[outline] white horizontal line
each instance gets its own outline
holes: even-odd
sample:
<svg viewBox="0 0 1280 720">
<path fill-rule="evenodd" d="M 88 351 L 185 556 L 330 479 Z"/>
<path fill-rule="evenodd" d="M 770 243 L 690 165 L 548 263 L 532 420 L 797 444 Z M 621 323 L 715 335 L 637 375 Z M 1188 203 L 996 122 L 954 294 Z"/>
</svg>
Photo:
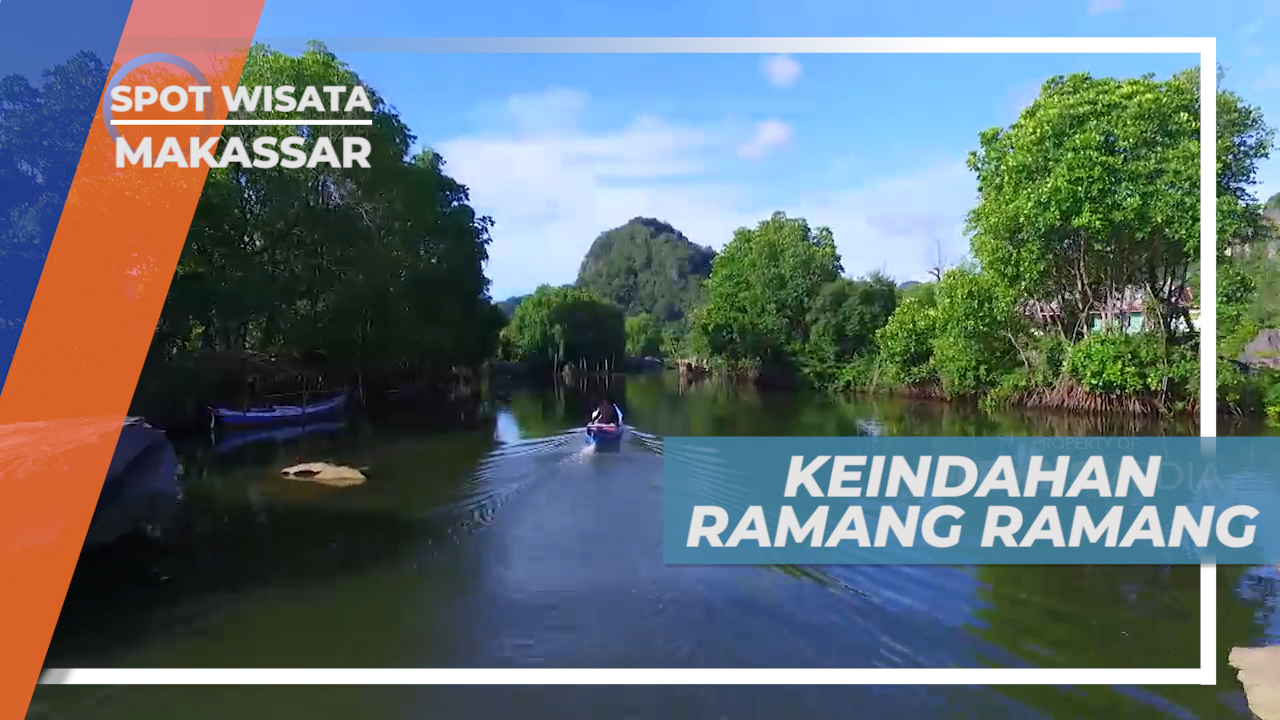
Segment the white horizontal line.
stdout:
<svg viewBox="0 0 1280 720">
<path fill-rule="evenodd" d="M 111 124 L 117 126 L 217 126 L 221 125 L 234 126 L 285 126 L 308 125 L 341 126 L 372 126 L 372 119 L 348 120 L 324 119 L 301 119 L 251 119 L 235 120 L 183 119 L 138 119 L 112 120 Z"/>
<path fill-rule="evenodd" d="M 383 668 L 324 669 L 220 669 L 210 668 L 158 669 L 124 668 L 116 669 L 48 669 L 41 675 L 40 684 L 109 685 L 588 685 L 622 684 L 631 685 L 916 685 L 1199 685 L 1205 679 L 1201 669 L 1109 669 L 993 668 L 744 669 L 562 669 L 540 668 L 479 669 L 405 669 Z"/>
<path fill-rule="evenodd" d="M 790 37 L 628 37 L 624 38 L 590 37 L 549 38 L 543 37 L 474 38 L 386 37 L 336 37 L 319 39 L 334 53 L 750 53 L 973 53 L 992 54 L 1015 53 L 1174 53 L 1197 54 L 1216 45 L 1212 37 Z M 240 43 L 218 38 L 128 38 L 125 42 L 149 52 L 231 52 Z M 311 38 L 261 37 L 254 40 L 288 52 L 304 49 Z"/>
</svg>

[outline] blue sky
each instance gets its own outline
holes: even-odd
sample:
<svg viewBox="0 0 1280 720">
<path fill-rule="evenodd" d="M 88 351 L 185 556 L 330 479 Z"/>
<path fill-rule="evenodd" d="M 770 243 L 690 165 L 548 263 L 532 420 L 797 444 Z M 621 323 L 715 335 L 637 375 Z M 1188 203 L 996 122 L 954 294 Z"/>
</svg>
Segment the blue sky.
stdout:
<svg viewBox="0 0 1280 720">
<path fill-rule="evenodd" d="M 800 55 L 784 58 L 743 55 L 441 55 L 394 53 L 340 54 L 367 82 L 393 103 L 421 141 L 442 153 L 450 173 L 471 188 L 473 205 L 497 221 L 488 272 L 496 299 L 530 291 L 539 284 L 572 282 L 582 255 L 600 232 L 641 214 L 668 220 L 697 243 L 721 247 L 736 229 L 781 210 L 833 228 L 849 275 L 881 269 L 902 280 L 922 278 L 939 250 L 950 263 L 964 256 L 963 215 L 973 202 L 974 182 L 962 163 L 981 129 L 1010 123 L 1048 76 L 1082 70 L 1101 75 L 1168 74 L 1197 62 L 1192 56 L 958 56 Z M 1280 44 L 1280 0 L 1064 0 L 1052 3 L 998 0 L 983 3 L 823 0 L 610 3 L 597 0 L 553 3 L 499 0 L 451 4 L 388 0 L 267 0 L 257 37 L 290 51 L 298 45 L 284 38 L 570 36 L 1140 36 L 1216 36 L 1228 86 L 1263 108 L 1272 124 L 1280 125 Z M 1280 163 L 1271 160 L 1262 168 L 1260 196 L 1280 191 Z"/>
</svg>

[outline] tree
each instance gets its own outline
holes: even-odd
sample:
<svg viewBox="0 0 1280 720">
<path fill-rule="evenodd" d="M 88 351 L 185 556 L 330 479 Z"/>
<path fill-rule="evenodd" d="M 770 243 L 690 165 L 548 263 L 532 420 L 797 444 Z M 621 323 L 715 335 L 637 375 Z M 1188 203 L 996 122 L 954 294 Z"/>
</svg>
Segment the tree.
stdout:
<svg viewBox="0 0 1280 720">
<path fill-rule="evenodd" d="M 651 357 L 661 354 L 664 337 L 662 327 L 647 313 L 625 318 L 627 356 L 636 357 Z"/>
<path fill-rule="evenodd" d="M 323 353 L 335 377 L 449 376 L 455 368 L 478 366 L 494 352 L 502 320 L 490 301 L 484 269 L 493 221 L 474 212 L 467 188 L 444 173 L 444 159 L 429 149 L 407 157 L 415 139 L 391 106 L 374 90 L 368 89 L 373 109 L 371 127 L 225 126 L 222 140 L 238 135 L 246 140 L 269 133 L 305 138 L 307 152 L 319 137 L 361 135 L 371 142 L 370 168 L 245 168 L 235 165 L 210 170 L 153 342 L 151 364 L 212 351 Z M 246 59 L 240 83 L 249 86 L 369 86 L 320 44 L 312 44 L 306 52 L 294 57 L 256 45 Z M 287 119 L 293 115 L 258 109 L 253 118 Z M 342 112 L 324 112 L 323 117 L 345 116 Z"/>
<path fill-rule="evenodd" d="M 925 282 L 923 283 L 916 283 L 906 284 L 899 286 L 899 290 L 898 305 L 910 298 L 917 298 L 929 305 L 935 304 L 936 298 L 937 282 Z"/>
<path fill-rule="evenodd" d="M 1084 334 L 1090 312 L 1109 313 L 1109 301 L 1132 288 L 1140 288 L 1161 306 L 1166 334 L 1181 309 L 1177 301 L 1188 285 L 1190 270 L 1199 255 L 1199 88 L 1197 71 L 1186 71 L 1161 82 L 1150 75 L 1135 79 L 1095 78 L 1083 73 L 1046 81 L 1037 100 L 1008 128 L 995 128 L 980 134 L 980 148 L 969 157 L 969 166 L 977 175 L 980 200 L 969 216 L 973 254 L 992 278 L 1022 298 L 1057 304 L 1063 310 L 1057 325 L 1064 336 L 1072 340 Z M 1232 218 L 1227 224 L 1243 222 L 1235 210 L 1247 202 L 1253 167 L 1267 143 L 1260 115 L 1243 105 L 1237 96 L 1224 92 L 1218 97 L 1220 134 L 1219 213 Z"/>
<path fill-rule="evenodd" d="M 604 362 L 615 363 L 626 353 L 627 336 L 623 313 L 616 306 L 578 288 L 541 286 L 519 305 L 503 333 L 503 342 L 510 359 L 557 371 L 566 364 L 584 363 L 594 369 Z"/>
<path fill-rule="evenodd" d="M 935 296 L 932 290 L 933 284 L 916 286 L 903 297 L 887 323 L 877 334 L 877 344 L 888 375 L 896 382 L 909 387 L 926 385 L 936 380 L 936 373 L 933 367 L 934 346 L 938 330 L 938 316 Z M 931 288 L 928 292 L 917 288 Z"/>
<path fill-rule="evenodd" d="M 876 334 L 887 322 L 897 305 L 897 287 L 893 280 L 878 272 L 857 280 L 839 278 L 822 287 L 808 313 L 809 344 L 821 343 L 830 344 L 839 356 L 846 357 L 867 353 L 873 349 Z"/>
<path fill-rule="evenodd" d="M 776 213 L 755 228 L 740 228 L 715 260 L 708 287 L 708 302 L 698 315 L 699 331 L 705 336 L 711 353 L 733 362 L 752 362 L 767 366 L 786 367 L 792 365 L 808 338 L 807 316 L 812 299 L 824 285 L 834 281 L 843 271 L 831 231 L 824 227 L 812 229 L 805 220 Z"/>
<path fill-rule="evenodd" d="M 953 396 L 974 395 L 993 388 L 1002 375 L 1018 365 L 1021 354 L 1017 340 L 1026 334 L 1026 323 L 1017 311 L 1017 305 L 1012 295 L 984 274 L 969 267 L 957 267 L 945 272 L 937 286 L 935 319 L 936 325 L 932 362 L 947 394 Z M 1021 358 L 1022 364 L 1030 369 L 1028 359 Z"/>
<path fill-rule="evenodd" d="M 96 106 L 109 73 L 108 68 L 95 54 L 85 51 L 43 72 L 40 88 L 33 87 L 24 76 L 15 74 L 0 79 L 0 200 L 0 263 L 5 269 L 5 282 L 0 285 L 0 357 L 10 356 L 17 343 L 23 321 L 63 209 L 63 203 L 81 158 L 87 126 L 94 116 L 84 111 Z M 0 381 L 7 368 L 7 362 L 0 366 Z"/>
<path fill-rule="evenodd" d="M 883 274 L 876 273 L 866 278 L 855 280 L 839 278 L 825 285 L 814 299 L 806 319 L 809 334 L 802 358 L 802 370 L 812 384 L 833 390 L 847 374 L 854 358 L 869 358 L 875 351 L 875 334 L 886 324 L 896 307 L 898 292 L 896 284 Z"/>
</svg>

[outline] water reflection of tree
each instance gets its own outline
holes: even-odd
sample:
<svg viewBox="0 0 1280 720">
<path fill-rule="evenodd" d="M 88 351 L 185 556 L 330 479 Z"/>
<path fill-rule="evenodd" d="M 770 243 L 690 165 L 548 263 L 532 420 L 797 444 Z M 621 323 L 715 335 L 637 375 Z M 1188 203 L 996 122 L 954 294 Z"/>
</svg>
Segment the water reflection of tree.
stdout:
<svg viewBox="0 0 1280 720">
<path fill-rule="evenodd" d="M 1195 425 L 1184 422 L 1163 422 L 1156 419 L 1132 416 L 1095 415 L 1026 411 L 1006 411 L 988 412 L 969 404 L 890 398 L 867 398 L 847 401 L 880 421 L 889 435 L 910 436 L 1129 436 L 1196 435 Z"/>
<path fill-rule="evenodd" d="M 632 423 L 632 414 L 627 397 L 627 379 L 623 376 L 598 376 L 525 388 L 510 395 L 508 406 L 524 437 L 550 437 L 584 425 L 595 405 L 607 398 L 618 404 L 623 410 L 626 421 Z"/>
<path fill-rule="evenodd" d="M 519 428 L 521 437 L 530 438 L 548 437 L 562 432 L 565 428 L 564 421 L 565 410 L 562 404 L 562 395 L 549 391 L 537 393 L 523 392 L 514 393 L 509 401 L 509 408 Z"/>
<path fill-rule="evenodd" d="M 187 453 L 184 498 L 187 532 L 170 548 L 117 546 L 83 556 L 76 570 L 50 651 L 51 663 L 75 662 L 130 652 L 174 631 L 175 622 L 189 622 L 215 599 L 271 588 L 284 590 L 314 585 L 327 594 L 344 578 L 362 576 L 421 554 L 491 513 L 491 494 L 468 490 L 478 465 L 494 444 L 491 430 L 443 435 L 331 435 L 267 447 L 214 462 L 207 454 Z M 279 469 L 294 461 L 322 459 L 368 468 L 370 483 L 341 490 L 281 479 Z M 354 608 L 371 616 L 402 614 L 412 603 L 418 581 L 397 580 L 379 593 L 403 593 L 405 597 L 388 597 L 385 609 Z M 398 645 L 399 623 L 369 623 L 366 631 L 388 634 L 348 649 L 377 655 L 379 649 Z M 242 650 L 266 654 L 282 666 L 302 666 L 336 659 L 293 656 L 287 647 L 260 643 Z M 342 630 L 324 608 L 311 608 L 321 622 L 320 633 Z M 257 662 L 247 654 L 232 662 Z M 396 661 L 369 656 L 369 663 Z M 201 654 L 200 662 L 219 662 Z"/>
<path fill-rule="evenodd" d="M 1198 607 L 1199 567 L 1189 566 L 1039 566 L 982 566 L 976 571 L 985 584 L 979 595 L 987 605 L 976 614 L 985 625 L 978 633 L 991 642 L 1041 666 L 1074 667 L 1195 667 L 1198 663 Z M 1081 622 L 1045 624 L 1042 617 L 1065 613 L 1078 614 Z"/>
<path fill-rule="evenodd" d="M 783 396 L 768 397 L 751 388 L 715 380 L 687 383 L 674 374 L 654 374 L 631 378 L 625 391 L 629 423 L 654 434 L 679 436 L 721 436 L 730 435 L 751 436 L 785 434 L 781 429 L 789 418 L 793 418 L 798 408 L 794 398 Z"/>
<path fill-rule="evenodd" d="M 982 638 L 1036 665 L 1060 667 L 1199 667 L 1199 568 L 1195 566 L 986 566 L 977 570 L 988 585 L 981 595 L 989 605 L 977 615 L 985 626 L 976 630 Z M 1102 687 L 1057 688 L 1008 686 L 1002 692 L 1055 718 L 1099 717 L 1170 718 L 1160 704 L 1176 705 L 1194 717 L 1233 717 L 1222 690 L 1225 685 L 1239 694 L 1233 673 L 1225 663 L 1230 647 L 1246 642 L 1255 627 L 1253 613 L 1235 594 L 1244 568 L 1220 567 L 1218 577 L 1219 687 L 1159 686 L 1134 691 Z"/>
<path fill-rule="evenodd" d="M 837 398 L 814 393 L 762 393 L 752 388 L 710 378 L 692 382 L 672 372 L 632 378 L 626 392 L 631 417 L 657 434 L 705 436 L 730 435 L 750 436 L 773 435 L 848 436 L 863 434 L 862 424 L 874 420 L 883 434 L 895 436 L 1136 436 L 1195 435 L 1194 423 L 1168 422 L 1150 418 L 1025 411 L 988 412 L 969 404 L 868 396 Z"/>
<path fill-rule="evenodd" d="M 1244 436 L 1248 437 L 1280 435 L 1280 427 L 1270 425 L 1264 420 L 1253 418 L 1233 418 L 1219 418 L 1218 436 Z"/>
<path fill-rule="evenodd" d="M 1255 615 L 1257 625 L 1265 635 L 1270 636 L 1272 623 L 1278 610 L 1277 604 L 1280 599 L 1280 581 L 1271 568 L 1254 568 L 1244 573 L 1239 586 L 1239 599 L 1248 606 L 1256 608 Z"/>
</svg>

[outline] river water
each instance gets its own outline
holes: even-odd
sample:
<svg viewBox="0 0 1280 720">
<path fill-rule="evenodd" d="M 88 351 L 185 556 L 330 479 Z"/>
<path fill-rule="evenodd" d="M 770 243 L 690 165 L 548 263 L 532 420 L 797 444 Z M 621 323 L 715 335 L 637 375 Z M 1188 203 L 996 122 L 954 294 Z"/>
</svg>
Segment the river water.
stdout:
<svg viewBox="0 0 1280 720">
<path fill-rule="evenodd" d="M 1197 434 L 1193 426 L 1018 413 L 995 414 L 939 403 L 840 401 L 797 395 L 766 396 L 709 385 L 684 386 L 668 373 L 621 380 L 609 389 L 632 429 L 619 453 L 584 454 L 583 422 L 598 390 L 519 391 L 500 401 L 479 430 L 440 435 L 359 423 L 319 430 L 299 439 L 190 451 L 186 461 L 187 534 L 170 549 L 113 548 L 82 557 L 45 667 L 846 667 L 1193 667 L 1198 665 L 1198 567 L 665 567 L 661 550 L 662 437 L 681 435 L 1010 435 Z M 320 720 L 355 717 L 766 718 L 795 716 L 901 718 L 1249 718 L 1225 656 L 1231 645 L 1268 643 L 1272 587 L 1238 568 L 1222 568 L 1219 599 L 1220 682 L 1217 688 L 864 687 L 584 688 L 39 688 L 29 717 L 115 718 L 296 717 Z M 297 461 L 325 460 L 367 468 L 368 483 L 340 489 L 284 480 L 278 470 Z"/>
</svg>

